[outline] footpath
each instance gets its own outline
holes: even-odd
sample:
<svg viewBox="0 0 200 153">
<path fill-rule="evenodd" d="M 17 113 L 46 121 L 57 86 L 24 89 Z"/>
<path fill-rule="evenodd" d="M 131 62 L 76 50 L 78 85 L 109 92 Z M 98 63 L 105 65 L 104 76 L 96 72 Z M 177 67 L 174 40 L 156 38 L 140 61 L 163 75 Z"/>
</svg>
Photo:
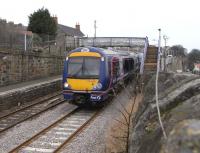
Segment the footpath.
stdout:
<svg viewBox="0 0 200 153">
<path fill-rule="evenodd" d="M 29 102 L 35 99 L 46 95 L 57 91 L 61 90 L 62 85 L 61 83 L 62 79 L 60 74 L 59 76 L 48 77 L 35 80 L 31 81 L 24 82 L 6 86 L 2 87 L 0 87 L 0 112 L 6 110 L 7 110 L 19 105 L 24 104 L 27 102 Z"/>
</svg>

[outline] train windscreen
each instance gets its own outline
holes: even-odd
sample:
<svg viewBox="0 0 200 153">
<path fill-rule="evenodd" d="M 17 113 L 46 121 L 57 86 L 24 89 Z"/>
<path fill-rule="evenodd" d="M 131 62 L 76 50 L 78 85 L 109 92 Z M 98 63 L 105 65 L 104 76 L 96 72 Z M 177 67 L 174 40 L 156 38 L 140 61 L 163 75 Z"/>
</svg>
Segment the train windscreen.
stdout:
<svg viewBox="0 0 200 153">
<path fill-rule="evenodd" d="M 68 78 L 82 78 L 95 79 L 99 78 L 100 66 L 100 58 L 94 57 L 70 57 L 68 63 Z"/>
</svg>

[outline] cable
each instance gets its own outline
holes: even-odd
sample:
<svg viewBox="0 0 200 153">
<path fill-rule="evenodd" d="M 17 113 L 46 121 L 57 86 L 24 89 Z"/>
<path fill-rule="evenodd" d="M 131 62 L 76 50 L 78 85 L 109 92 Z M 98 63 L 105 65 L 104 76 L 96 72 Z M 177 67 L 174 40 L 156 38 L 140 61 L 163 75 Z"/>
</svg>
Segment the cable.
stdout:
<svg viewBox="0 0 200 153">
<path fill-rule="evenodd" d="M 159 30 L 159 34 L 158 49 L 158 55 L 157 64 L 156 79 L 155 85 L 156 91 L 156 96 L 155 94 L 156 98 L 156 104 L 158 115 L 160 125 L 165 139 L 167 139 L 167 136 L 164 128 L 163 125 L 161 118 L 160 110 L 159 106 L 158 95 L 158 81 L 159 73 L 160 59 L 160 52 L 161 38 L 161 29 L 157 29 Z"/>
</svg>

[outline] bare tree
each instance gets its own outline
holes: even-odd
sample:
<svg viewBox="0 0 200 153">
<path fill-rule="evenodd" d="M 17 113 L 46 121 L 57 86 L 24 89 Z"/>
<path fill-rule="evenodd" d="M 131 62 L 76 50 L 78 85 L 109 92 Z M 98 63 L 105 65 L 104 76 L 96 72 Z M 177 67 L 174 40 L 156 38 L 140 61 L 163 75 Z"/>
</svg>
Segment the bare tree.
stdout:
<svg viewBox="0 0 200 153">
<path fill-rule="evenodd" d="M 125 149 L 124 151 L 128 153 L 129 151 L 129 142 L 131 131 L 132 124 L 132 120 L 134 117 L 134 108 L 135 108 L 138 95 L 141 91 L 142 89 L 141 82 L 139 76 L 140 75 L 137 75 L 134 80 L 134 86 L 133 93 L 130 92 L 125 85 L 124 81 L 122 85 L 122 86 L 126 93 L 130 99 L 130 101 L 128 107 L 122 104 L 119 100 L 117 101 L 120 105 L 120 108 L 118 110 L 122 116 L 121 119 L 115 119 L 116 122 L 124 127 L 125 128 L 118 127 L 121 131 L 124 134 L 120 135 L 112 135 L 112 137 L 118 141 L 120 141 L 124 143 L 125 145 Z M 115 92 L 114 93 L 115 95 Z"/>
</svg>

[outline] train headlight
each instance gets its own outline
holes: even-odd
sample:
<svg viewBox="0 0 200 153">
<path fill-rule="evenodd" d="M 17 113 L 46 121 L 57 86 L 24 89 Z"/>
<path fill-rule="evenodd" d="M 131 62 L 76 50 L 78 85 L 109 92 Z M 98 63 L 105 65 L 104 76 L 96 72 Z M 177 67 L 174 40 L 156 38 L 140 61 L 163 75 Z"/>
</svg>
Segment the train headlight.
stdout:
<svg viewBox="0 0 200 153">
<path fill-rule="evenodd" d="M 102 88 L 102 84 L 100 83 L 96 84 L 93 88 L 93 90 L 100 90 Z"/>
<path fill-rule="evenodd" d="M 64 88 L 70 88 L 70 86 L 66 81 L 64 84 Z"/>
</svg>

